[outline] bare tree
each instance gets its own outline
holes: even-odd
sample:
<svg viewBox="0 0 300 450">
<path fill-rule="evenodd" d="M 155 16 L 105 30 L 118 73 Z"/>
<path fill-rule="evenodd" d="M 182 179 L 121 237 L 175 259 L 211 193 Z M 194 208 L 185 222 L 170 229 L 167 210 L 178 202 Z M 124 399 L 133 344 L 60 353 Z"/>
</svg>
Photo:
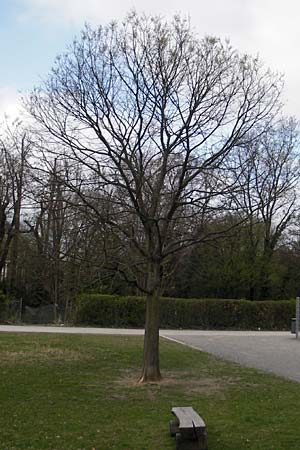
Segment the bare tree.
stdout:
<svg viewBox="0 0 300 450">
<path fill-rule="evenodd" d="M 119 254 L 120 244 L 107 228 L 104 222 L 99 220 L 92 210 L 81 201 L 76 192 L 72 192 L 66 187 L 67 179 L 72 178 L 80 183 L 82 179 L 81 172 L 73 173 L 67 160 L 55 158 L 42 159 L 40 167 L 35 166 L 35 159 L 31 157 L 30 211 L 25 220 L 27 231 L 32 234 L 29 238 L 31 254 L 23 255 L 23 265 L 26 260 L 26 272 L 23 278 L 23 283 L 27 288 L 26 300 L 35 304 L 40 301 L 53 304 L 54 317 L 55 321 L 62 319 L 66 321 L 70 318 L 74 297 L 82 289 L 100 288 L 103 282 L 103 290 L 112 277 L 112 271 L 116 271 L 116 261 L 120 262 Z M 98 193 L 90 189 L 89 197 L 93 196 L 99 211 L 102 198 L 97 197 Z M 33 146 L 40 146 L 40 142 L 36 139 Z"/>
<path fill-rule="evenodd" d="M 249 296 L 252 300 L 256 297 L 264 298 L 268 297 L 269 285 L 269 267 L 273 253 L 287 227 L 292 223 L 298 209 L 296 187 L 299 180 L 299 157 L 296 152 L 298 141 L 297 123 L 292 119 L 285 119 L 267 128 L 265 133 L 245 146 L 240 148 L 236 154 L 229 158 L 228 173 L 232 173 L 232 178 L 236 177 L 236 189 L 232 191 L 231 201 L 244 222 L 244 228 L 248 237 L 244 244 L 248 246 L 249 272 Z"/>
<path fill-rule="evenodd" d="M 27 160 L 30 150 L 30 142 L 20 122 L 17 121 L 10 126 L 6 125 L 0 140 L 0 276 L 6 265 L 9 252 L 10 249 L 9 279 L 8 283 L 10 287 L 14 287 L 16 280 L 19 232 L 20 234 L 21 212 L 22 202 L 24 198 L 27 164 Z"/>
<path fill-rule="evenodd" d="M 106 226 L 110 227 L 124 245 L 135 250 L 127 255 L 132 255 L 130 277 L 139 271 L 144 273 L 144 280 L 138 286 L 147 296 L 143 367 L 141 382 L 159 379 L 159 299 L 162 292 L 166 268 L 170 260 L 177 252 L 203 239 L 202 224 L 208 210 L 213 211 L 219 203 L 220 185 L 213 177 L 213 170 L 222 164 L 224 157 L 247 139 L 254 126 L 258 134 L 275 112 L 281 87 L 280 79 L 262 66 L 258 59 L 239 55 L 230 45 L 212 37 L 196 38 L 187 22 L 177 17 L 170 23 L 156 17 L 139 17 L 133 12 L 122 25 L 114 24 L 92 30 L 88 25 L 64 56 L 59 57 L 48 80 L 32 93 L 27 107 L 45 134 L 54 152 L 63 152 L 72 164 L 81 166 L 82 180 L 67 179 L 67 184 Z M 102 198 L 99 209 L 94 192 Z"/>
</svg>

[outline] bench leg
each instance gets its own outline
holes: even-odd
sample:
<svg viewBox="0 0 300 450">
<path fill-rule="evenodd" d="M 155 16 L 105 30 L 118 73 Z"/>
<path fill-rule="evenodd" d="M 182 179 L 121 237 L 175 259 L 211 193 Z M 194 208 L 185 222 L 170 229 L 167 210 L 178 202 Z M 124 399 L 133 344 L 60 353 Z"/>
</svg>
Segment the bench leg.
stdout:
<svg viewBox="0 0 300 450">
<path fill-rule="evenodd" d="M 169 422 L 170 434 L 173 438 L 176 434 L 177 433 L 179 433 L 179 426 L 178 421 L 174 420 L 172 420 Z"/>
<path fill-rule="evenodd" d="M 188 439 L 183 437 L 179 431 L 177 434 L 176 432 L 176 450 L 208 450 L 207 439 L 207 433 L 205 432 L 199 436 L 198 437 L 197 439 L 191 440 L 193 439 Z"/>
<path fill-rule="evenodd" d="M 198 435 L 199 449 L 200 450 L 208 450 L 208 446 L 207 433 L 205 430 L 199 437 Z"/>
</svg>

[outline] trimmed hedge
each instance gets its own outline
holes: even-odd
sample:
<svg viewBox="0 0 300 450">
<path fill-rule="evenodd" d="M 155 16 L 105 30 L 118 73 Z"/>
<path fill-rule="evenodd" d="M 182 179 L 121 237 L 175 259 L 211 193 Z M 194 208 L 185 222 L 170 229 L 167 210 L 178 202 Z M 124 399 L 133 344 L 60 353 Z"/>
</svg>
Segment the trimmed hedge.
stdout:
<svg viewBox="0 0 300 450">
<path fill-rule="evenodd" d="M 290 330 L 290 323 L 295 311 L 295 304 L 294 300 L 280 301 L 258 301 L 254 302 L 245 300 L 203 299 L 162 298 L 160 306 L 160 318 L 161 328 L 218 329 L 235 329 L 254 330 L 259 328 L 263 330 Z M 79 297 L 76 302 L 74 322 L 78 325 L 80 324 L 110 327 L 133 327 L 140 328 L 144 327 L 145 315 L 145 297 L 125 297 L 109 295 L 87 294 Z"/>
</svg>

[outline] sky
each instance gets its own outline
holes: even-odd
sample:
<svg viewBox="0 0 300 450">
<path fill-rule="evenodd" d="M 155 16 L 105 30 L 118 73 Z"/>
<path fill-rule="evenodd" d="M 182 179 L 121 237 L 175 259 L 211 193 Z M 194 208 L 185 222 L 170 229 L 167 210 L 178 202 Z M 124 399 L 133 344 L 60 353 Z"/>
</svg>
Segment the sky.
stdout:
<svg viewBox="0 0 300 450">
<path fill-rule="evenodd" d="M 0 114 L 1 118 L 6 114 L 11 118 L 22 115 L 20 108 L 20 96 L 25 95 L 47 77 L 56 56 L 64 52 L 67 46 L 80 31 L 86 22 L 94 25 L 105 24 L 113 20 L 122 20 L 130 10 L 169 17 L 179 13 L 189 18 L 198 36 L 211 35 L 225 39 L 229 38 L 232 45 L 242 53 L 249 53 L 254 56 L 259 55 L 267 67 L 284 75 L 285 85 L 283 98 L 284 104 L 284 113 L 300 119 L 300 94 L 299 90 L 300 68 L 299 48 L 300 44 L 300 2 L 294 0 L 123 0 L 0 0 L 0 53 L 1 57 L 0 76 Z"/>
</svg>

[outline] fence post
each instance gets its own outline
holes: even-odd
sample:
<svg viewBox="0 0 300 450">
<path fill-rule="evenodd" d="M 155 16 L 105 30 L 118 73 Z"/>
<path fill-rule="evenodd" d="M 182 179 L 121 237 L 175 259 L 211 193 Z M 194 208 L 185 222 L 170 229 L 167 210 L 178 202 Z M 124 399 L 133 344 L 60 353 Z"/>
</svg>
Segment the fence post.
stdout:
<svg viewBox="0 0 300 450">
<path fill-rule="evenodd" d="M 300 305 L 300 301 L 299 297 L 296 297 L 296 321 L 295 325 L 296 339 L 298 339 L 299 331 L 299 327 Z"/>
</svg>

